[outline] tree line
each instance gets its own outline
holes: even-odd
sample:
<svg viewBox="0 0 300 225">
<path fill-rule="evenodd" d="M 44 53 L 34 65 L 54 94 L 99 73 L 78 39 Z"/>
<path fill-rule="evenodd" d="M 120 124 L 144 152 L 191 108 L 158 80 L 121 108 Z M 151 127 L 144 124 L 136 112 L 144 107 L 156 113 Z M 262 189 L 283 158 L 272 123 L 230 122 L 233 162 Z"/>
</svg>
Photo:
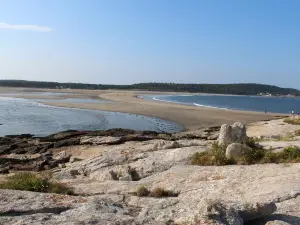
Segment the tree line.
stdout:
<svg viewBox="0 0 300 225">
<path fill-rule="evenodd" d="M 41 81 L 12 80 L 0 80 L 0 86 L 5 87 L 13 87 L 36 88 L 63 89 L 78 89 L 101 90 L 115 89 L 126 90 L 138 90 L 153 91 L 176 92 L 190 92 L 194 93 L 198 92 L 203 93 L 228 94 L 243 95 L 257 95 L 261 93 L 265 94 L 280 95 L 289 95 L 300 96 L 300 91 L 296 89 L 288 88 L 281 88 L 276 86 L 252 83 L 223 84 L 195 84 L 161 83 L 140 83 L 129 85 L 120 85 L 98 84 L 74 83 L 45 82 Z"/>
</svg>

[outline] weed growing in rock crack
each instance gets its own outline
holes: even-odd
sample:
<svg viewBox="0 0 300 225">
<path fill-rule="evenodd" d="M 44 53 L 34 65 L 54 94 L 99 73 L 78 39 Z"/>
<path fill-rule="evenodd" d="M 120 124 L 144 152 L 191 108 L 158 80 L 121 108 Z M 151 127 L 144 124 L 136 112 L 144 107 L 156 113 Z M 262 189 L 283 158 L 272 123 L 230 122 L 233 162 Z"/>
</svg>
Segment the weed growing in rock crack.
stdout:
<svg viewBox="0 0 300 225">
<path fill-rule="evenodd" d="M 28 172 L 19 172 L 21 173 L 16 173 L 15 175 L 8 177 L 6 182 L 0 184 L 0 189 L 7 189 L 20 190 L 38 192 L 53 193 L 62 194 L 66 194 L 70 195 L 74 194 L 72 190 L 64 185 L 59 183 L 51 182 L 49 178 L 49 175 L 41 174 L 36 174 Z"/>
<path fill-rule="evenodd" d="M 158 187 L 155 188 L 151 191 L 149 191 L 145 186 L 141 186 L 137 189 L 136 194 L 137 196 L 142 197 L 153 197 L 157 198 L 168 197 L 176 197 L 180 194 L 177 192 L 173 192 L 175 191 L 168 190 Z"/>
</svg>

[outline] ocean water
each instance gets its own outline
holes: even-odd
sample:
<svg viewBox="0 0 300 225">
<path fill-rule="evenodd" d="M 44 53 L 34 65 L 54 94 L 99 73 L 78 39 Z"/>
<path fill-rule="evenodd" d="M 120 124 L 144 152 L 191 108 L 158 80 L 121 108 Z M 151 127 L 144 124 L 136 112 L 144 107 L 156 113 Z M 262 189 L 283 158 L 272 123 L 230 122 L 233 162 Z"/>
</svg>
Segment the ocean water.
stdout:
<svg viewBox="0 0 300 225">
<path fill-rule="evenodd" d="M 238 96 L 216 95 L 161 95 L 157 96 L 139 96 L 145 99 L 159 101 L 163 101 L 175 103 L 188 105 L 192 105 L 196 107 L 209 107 L 214 108 L 239 110 L 265 112 L 263 111 L 278 113 L 291 113 L 291 111 L 300 112 L 300 98 L 288 97 L 275 97 L 253 96 Z"/>
<path fill-rule="evenodd" d="M 12 134 L 18 134 L 29 133 L 38 136 L 45 136 L 54 133 L 70 129 L 79 130 L 104 130 L 114 128 L 124 128 L 138 130 L 147 130 L 169 132 L 177 132 L 183 130 L 183 127 L 171 122 L 155 118 L 138 115 L 123 113 L 110 112 L 93 110 L 75 109 L 64 108 L 48 106 L 35 102 L 37 101 L 17 98 L 5 97 L 0 97 L 0 136 Z"/>
</svg>

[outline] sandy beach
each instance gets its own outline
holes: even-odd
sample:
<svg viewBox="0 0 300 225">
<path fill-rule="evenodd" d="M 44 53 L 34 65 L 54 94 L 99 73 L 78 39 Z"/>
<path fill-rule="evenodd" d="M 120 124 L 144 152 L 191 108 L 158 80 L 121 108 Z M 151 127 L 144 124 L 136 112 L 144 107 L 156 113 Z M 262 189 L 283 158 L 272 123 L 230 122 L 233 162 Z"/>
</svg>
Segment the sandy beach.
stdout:
<svg viewBox="0 0 300 225">
<path fill-rule="evenodd" d="M 99 110 L 119 112 L 122 112 L 154 117 L 178 123 L 184 126 L 186 130 L 193 130 L 205 127 L 218 126 L 228 122 L 230 124 L 236 121 L 239 121 L 246 124 L 257 121 L 266 120 L 280 114 L 274 114 L 270 113 L 266 114 L 258 112 L 240 111 L 216 109 L 210 108 L 189 106 L 165 102 L 146 100 L 135 97 L 141 95 L 176 94 L 188 94 L 190 93 L 158 92 L 137 91 L 99 90 L 71 90 L 67 89 L 59 90 L 43 89 L 5 88 L 1 88 L 0 93 L 6 93 L 11 92 L 11 96 L 15 96 L 16 92 L 18 97 L 25 98 L 37 98 L 31 95 L 25 95 L 30 91 L 57 92 L 69 93 L 64 96 L 52 96 L 38 97 L 39 99 L 46 98 L 47 102 L 40 101 L 42 103 L 53 106 Z M 85 98 L 98 98 L 110 100 L 114 101 L 108 104 L 104 103 L 76 103 L 58 102 L 54 100 L 62 97 Z M 54 101 L 49 101 L 50 97 Z"/>
</svg>

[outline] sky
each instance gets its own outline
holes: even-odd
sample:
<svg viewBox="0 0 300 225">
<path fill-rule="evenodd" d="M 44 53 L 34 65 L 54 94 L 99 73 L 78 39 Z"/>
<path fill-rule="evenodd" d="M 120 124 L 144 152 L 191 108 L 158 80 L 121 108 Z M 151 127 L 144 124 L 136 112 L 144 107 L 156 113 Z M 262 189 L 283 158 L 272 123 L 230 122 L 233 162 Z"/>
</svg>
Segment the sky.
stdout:
<svg viewBox="0 0 300 225">
<path fill-rule="evenodd" d="M 261 83 L 289 87 L 300 88 L 300 1 L 294 0 L 149 0 L 0 0 L 0 79 L 12 79 L 113 84 L 129 84 L 143 82 L 208 83 Z"/>
</svg>

